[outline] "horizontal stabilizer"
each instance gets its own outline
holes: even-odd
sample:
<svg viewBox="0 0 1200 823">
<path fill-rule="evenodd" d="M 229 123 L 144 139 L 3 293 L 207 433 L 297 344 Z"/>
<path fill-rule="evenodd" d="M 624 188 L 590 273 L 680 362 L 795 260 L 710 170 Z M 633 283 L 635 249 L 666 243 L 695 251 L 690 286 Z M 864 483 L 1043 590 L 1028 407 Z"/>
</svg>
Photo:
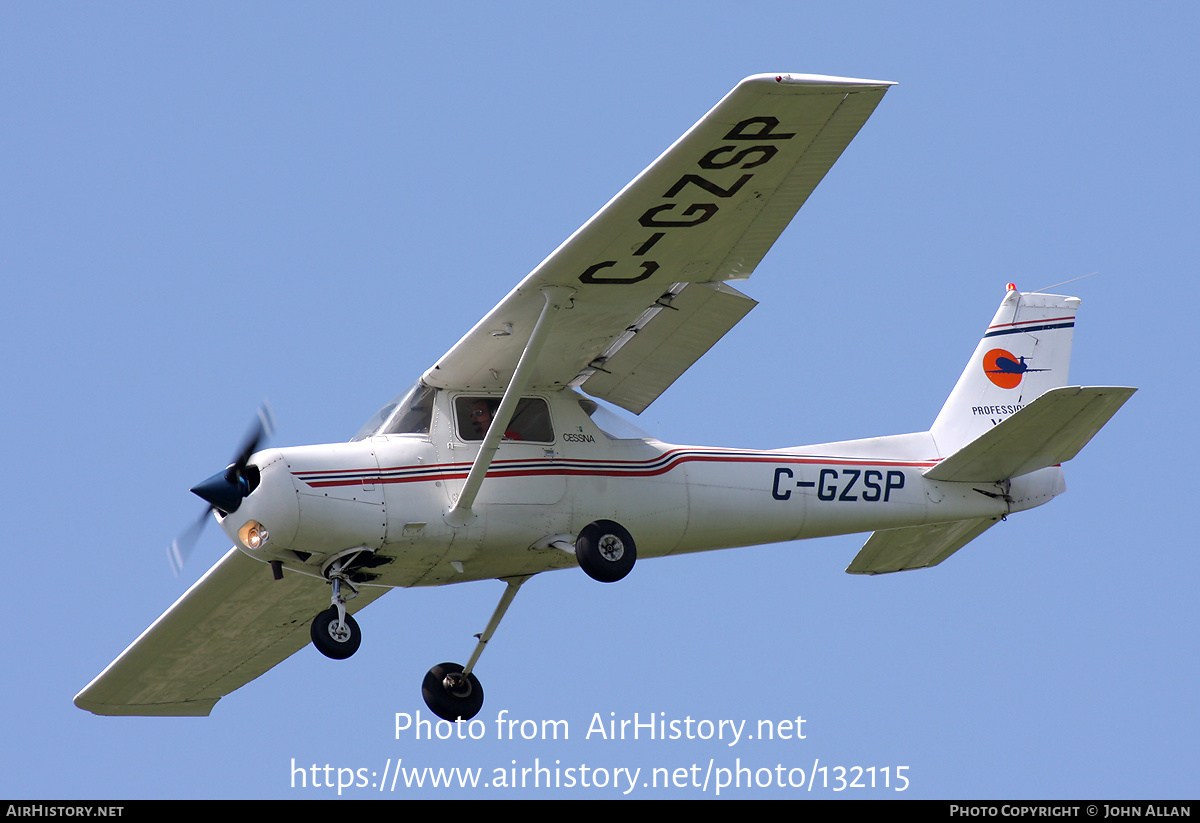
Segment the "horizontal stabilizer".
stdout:
<svg viewBox="0 0 1200 823">
<path fill-rule="evenodd" d="M 988 517 L 945 523 L 875 531 L 846 570 L 847 573 L 873 575 L 936 566 L 994 524 L 999 518 Z"/>
<path fill-rule="evenodd" d="M 1124 387 L 1087 387 L 1069 386 L 1049 390 L 924 473 L 929 480 L 967 482 L 998 482 L 1070 460 L 1081 450 L 1137 389 Z"/>
</svg>

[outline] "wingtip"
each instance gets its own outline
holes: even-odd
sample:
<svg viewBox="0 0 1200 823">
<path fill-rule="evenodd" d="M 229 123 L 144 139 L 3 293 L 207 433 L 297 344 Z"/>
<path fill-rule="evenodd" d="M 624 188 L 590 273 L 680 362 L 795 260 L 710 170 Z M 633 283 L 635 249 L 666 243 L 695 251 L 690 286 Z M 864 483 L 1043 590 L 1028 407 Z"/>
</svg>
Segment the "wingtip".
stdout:
<svg viewBox="0 0 1200 823">
<path fill-rule="evenodd" d="M 797 73 L 763 73 L 749 76 L 742 81 L 743 84 L 766 84 L 784 86 L 823 87 L 830 86 L 884 88 L 897 85 L 895 81 L 881 81 L 868 79 Z"/>
<path fill-rule="evenodd" d="M 130 705 L 101 703 L 76 696 L 73 702 L 76 707 L 99 716 L 135 716 L 158 717 L 208 717 L 219 698 L 207 699 L 164 704 L 140 704 Z"/>
</svg>

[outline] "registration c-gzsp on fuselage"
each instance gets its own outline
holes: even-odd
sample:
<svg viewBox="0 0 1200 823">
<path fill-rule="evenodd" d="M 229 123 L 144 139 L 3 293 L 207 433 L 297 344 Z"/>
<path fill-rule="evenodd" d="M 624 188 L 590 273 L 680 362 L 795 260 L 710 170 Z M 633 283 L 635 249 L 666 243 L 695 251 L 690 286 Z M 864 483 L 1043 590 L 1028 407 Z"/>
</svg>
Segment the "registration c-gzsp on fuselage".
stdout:
<svg viewBox="0 0 1200 823">
<path fill-rule="evenodd" d="M 1065 489 L 1061 465 L 1079 451 L 1133 393 L 1131 388 L 1066 385 L 1078 298 L 1009 289 L 929 431 L 767 451 L 671 445 L 637 432 L 593 397 L 639 414 L 756 304 L 729 283 L 746 279 L 879 103 L 891 83 L 809 75 L 761 75 L 747 78 L 535 269 L 409 389 L 379 411 L 349 443 L 258 450 L 265 425 L 253 434 L 231 466 L 195 487 L 235 546 L 74 699 L 96 714 L 207 715 L 219 700 L 311 642 L 329 658 L 348 658 L 362 641 L 354 613 L 390 589 L 498 579 L 507 586 L 465 666 L 443 662 L 424 675 L 423 697 L 442 719 L 473 718 L 484 700 L 475 665 L 521 584 L 537 573 L 577 566 L 600 582 L 626 577 L 637 559 L 857 532 L 873 532 L 846 571 L 873 575 L 937 565 L 1002 518 L 1048 501 Z"/>
</svg>

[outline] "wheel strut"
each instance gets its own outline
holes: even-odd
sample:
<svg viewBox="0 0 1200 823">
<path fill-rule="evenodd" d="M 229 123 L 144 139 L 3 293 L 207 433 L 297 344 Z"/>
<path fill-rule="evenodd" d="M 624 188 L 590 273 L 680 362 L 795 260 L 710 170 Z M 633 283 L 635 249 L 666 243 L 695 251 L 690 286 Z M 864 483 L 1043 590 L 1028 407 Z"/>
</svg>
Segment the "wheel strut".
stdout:
<svg viewBox="0 0 1200 823">
<path fill-rule="evenodd" d="M 358 593 L 345 571 L 348 561 L 357 556 L 357 553 L 336 559 L 329 567 L 325 574 L 331 585 L 331 607 L 317 615 L 310 626 L 310 636 L 314 645 L 322 654 L 333 659 L 345 659 L 354 654 L 361 642 L 361 632 L 354 618 L 346 613 L 346 602 Z"/>
<path fill-rule="evenodd" d="M 507 586 L 488 624 L 483 633 L 476 635 L 478 642 L 463 672 L 464 676 L 469 676 L 486 646 L 515 597 L 521 585 L 529 579 L 532 575 L 504 579 Z"/>
<path fill-rule="evenodd" d="M 470 720 L 481 710 L 483 701 L 483 690 L 473 670 L 487 644 L 491 638 L 522 584 L 533 575 L 527 575 L 504 579 L 507 586 L 485 630 L 476 636 L 478 641 L 466 667 L 451 663 L 443 663 L 433 667 L 425 676 L 422 686 L 422 694 L 427 706 L 439 717 L 452 722 L 458 720 Z"/>
<path fill-rule="evenodd" d="M 346 568 L 352 560 L 358 556 L 358 552 L 337 558 L 324 573 L 331 585 L 331 607 L 336 610 L 340 626 L 344 628 L 347 620 L 346 607 L 346 602 L 357 595 L 358 591 L 349 578 Z"/>
</svg>

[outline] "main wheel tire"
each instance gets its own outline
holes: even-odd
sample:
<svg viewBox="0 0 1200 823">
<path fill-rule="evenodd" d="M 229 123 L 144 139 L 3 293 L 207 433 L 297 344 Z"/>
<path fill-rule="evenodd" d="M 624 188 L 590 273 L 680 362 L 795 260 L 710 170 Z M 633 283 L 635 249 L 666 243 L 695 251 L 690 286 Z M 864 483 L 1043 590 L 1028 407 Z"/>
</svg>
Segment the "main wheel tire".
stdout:
<svg viewBox="0 0 1200 823">
<path fill-rule="evenodd" d="M 601 582 L 614 582 L 622 579 L 631 571 L 636 561 L 636 547 L 633 539 L 627 530 L 614 521 L 600 520 L 587 525 L 580 533 L 575 544 L 576 557 L 581 568 L 592 578 Z"/>
<path fill-rule="evenodd" d="M 346 615 L 344 629 L 339 630 L 337 608 L 332 607 L 318 614 L 314 619 L 310 628 L 310 635 L 314 646 L 324 655 L 333 659 L 347 659 L 358 650 L 362 638 L 359 626 L 351 615 Z"/>
<path fill-rule="evenodd" d="M 463 666 L 453 663 L 444 663 L 435 666 L 425 675 L 422 686 L 422 694 L 426 704 L 432 712 L 442 719 L 453 722 L 461 718 L 464 721 L 472 719 L 481 710 L 484 698 L 484 694 L 480 683 L 473 673 L 463 677 Z"/>
</svg>

